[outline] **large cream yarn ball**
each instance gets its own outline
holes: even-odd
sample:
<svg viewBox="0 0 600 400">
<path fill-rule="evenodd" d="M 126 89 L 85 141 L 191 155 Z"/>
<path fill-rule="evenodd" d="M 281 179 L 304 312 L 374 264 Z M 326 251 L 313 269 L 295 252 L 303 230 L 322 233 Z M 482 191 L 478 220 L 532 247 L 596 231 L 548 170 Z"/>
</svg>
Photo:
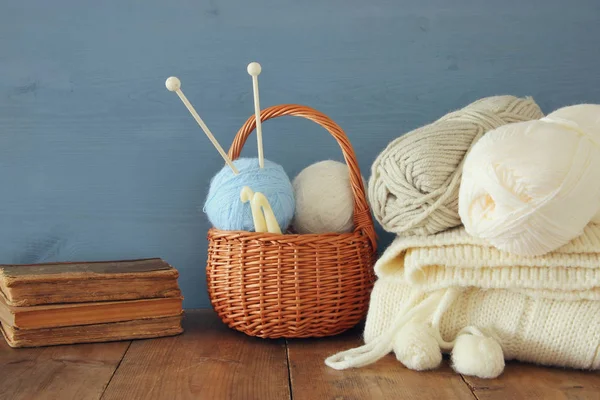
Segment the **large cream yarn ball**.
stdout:
<svg viewBox="0 0 600 400">
<path fill-rule="evenodd" d="M 292 225 L 295 231 L 302 234 L 313 233 L 327 233 L 331 232 L 342 233 L 353 231 L 354 198 L 351 186 L 348 166 L 341 162 L 326 160 L 311 165 L 302 170 L 292 182 L 296 201 L 296 210 Z"/>
<path fill-rule="evenodd" d="M 375 217 L 386 231 L 406 235 L 427 235 L 436 233 L 461 224 L 458 212 L 458 193 L 463 160 L 470 147 L 487 132 L 505 124 L 541 118 L 543 115 L 538 105 L 530 98 L 519 98 L 512 96 L 495 96 L 481 99 L 460 110 L 447 114 L 437 121 L 408 133 L 391 142 L 373 163 L 368 190 L 369 200 Z"/>
<path fill-rule="evenodd" d="M 540 120 L 505 125 L 484 136 L 472 149 L 465 161 L 459 197 L 459 212 L 468 233 L 486 240 L 495 247 L 508 252 L 528 256 L 542 255 L 556 249 L 582 234 L 584 228 L 596 215 L 600 209 L 600 105 L 582 104 L 559 109 Z"/>
</svg>

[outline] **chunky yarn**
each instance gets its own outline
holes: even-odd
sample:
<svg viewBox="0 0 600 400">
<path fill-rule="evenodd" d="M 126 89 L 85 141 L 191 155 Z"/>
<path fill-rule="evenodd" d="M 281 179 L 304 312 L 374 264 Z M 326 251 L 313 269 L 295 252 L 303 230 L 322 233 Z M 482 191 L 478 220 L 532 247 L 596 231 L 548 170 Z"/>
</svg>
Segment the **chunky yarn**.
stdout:
<svg viewBox="0 0 600 400">
<path fill-rule="evenodd" d="M 415 130 L 392 141 L 373 163 L 368 188 L 369 198 L 375 217 L 386 231 L 407 235 L 427 235 L 436 233 L 461 224 L 458 212 L 458 195 L 463 159 L 473 144 L 487 132 L 505 124 L 541 118 L 543 115 L 538 105 L 530 98 L 519 98 L 512 96 L 495 96 L 481 99 L 460 110 L 448 114 L 435 122 Z"/>
<path fill-rule="evenodd" d="M 465 161 L 460 191 L 459 211 L 467 232 L 474 236 L 485 240 L 500 250 L 524 256 L 539 256 L 555 250 L 582 234 L 585 227 L 600 210 L 600 105 L 582 104 L 559 109 L 538 121 L 522 122 L 503 126 L 489 133 L 475 145 Z"/>
<path fill-rule="evenodd" d="M 295 204 L 293 190 L 290 180 L 281 166 L 268 160 L 264 159 L 264 168 L 260 169 L 258 159 L 254 158 L 241 158 L 233 162 L 239 171 L 238 175 L 234 174 L 229 166 L 225 165 L 211 180 L 209 192 L 204 206 L 204 210 L 213 226 L 222 230 L 254 231 L 255 227 L 250 204 L 242 202 L 240 196 L 241 191 L 244 186 L 249 186 L 253 191 L 262 193 L 268 200 L 277 221 L 282 231 L 286 230 L 294 216 Z"/>
</svg>

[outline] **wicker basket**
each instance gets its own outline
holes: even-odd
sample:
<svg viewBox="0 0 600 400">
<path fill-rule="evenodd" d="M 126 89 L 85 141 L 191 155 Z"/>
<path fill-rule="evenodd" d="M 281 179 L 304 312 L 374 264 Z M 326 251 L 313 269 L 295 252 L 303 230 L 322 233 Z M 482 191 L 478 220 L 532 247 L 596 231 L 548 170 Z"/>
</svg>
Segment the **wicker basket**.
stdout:
<svg viewBox="0 0 600 400">
<path fill-rule="evenodd" d="M 359 168 L 352 146 L 342 129 L 327 116 L 309 107 L 298 105 L 280 105 L 261 110 L 261 121 L 283 116 L 304 117 L 326 128 L 339 144 L 349 169 L 354 199 L 355 232 L 342 234 L 288 234 L 282 235 L 241 231 L 225 231 L 212 228 L 208 233 L 207 283 L 212 306 L 225 324 L 248 335 L 266 338 L 281 338 L 321 337 L 338 334 L 354 326 L 365 316 L 374 279 L 373 268 L 376 250 L 376 235 Z M 231 159 L 237 159 L 248 137 L 255 128 L 255 119 L 252 115 L 238 132 L 229 152 Z"/>
</svg>

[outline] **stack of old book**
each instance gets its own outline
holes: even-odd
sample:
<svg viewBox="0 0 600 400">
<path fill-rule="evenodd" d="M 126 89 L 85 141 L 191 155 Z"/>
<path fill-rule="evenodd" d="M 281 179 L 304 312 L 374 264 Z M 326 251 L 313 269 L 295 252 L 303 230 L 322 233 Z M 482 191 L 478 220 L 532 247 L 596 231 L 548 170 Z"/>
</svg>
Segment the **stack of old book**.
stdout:
<svg viewBox="0 0 600 400">
<path fill-rule="evenodd" d="M 177 282 L 178 272 L 162 259 L 149 259 L 125 261 L 37 264 L 33 265 L 0 265 L 0 319 L 3 336 L 11 347 L 28 347 L 112 341 L 171 336 L 181 333 L 182 303 L 183 299 Z"/>
</svg>

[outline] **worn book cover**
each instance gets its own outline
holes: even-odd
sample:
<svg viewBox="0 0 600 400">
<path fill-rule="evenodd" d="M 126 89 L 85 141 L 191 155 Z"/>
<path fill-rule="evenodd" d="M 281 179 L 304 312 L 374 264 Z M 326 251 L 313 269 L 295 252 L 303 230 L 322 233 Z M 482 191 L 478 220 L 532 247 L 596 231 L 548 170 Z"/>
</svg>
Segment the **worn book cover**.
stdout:
<svg viewBox="0 0 600 400">
<path fill-rule="evenodd" d="M 1 325 L 3 334 L 10 347 L 34 347 L 69 344 L 103 342 L 152 338 L 177 335 L 183 332 L 181 321 L 182 315 L 170 317 L 138 320 L 101 324 L 67 327 L 21 330 L 2 323 Z"/>
<path fill-rule="evenodd" d="M 173 316 L 181 315 L 183 297 L 178 297 L 119 301 L 79 303 L 44 305 L 17 307 L 8 305 L 0 296 L 0 321 L 8 325 L 21 329 L 35 329 L 94 324 Z"/>
<path fill-rule="evenodd" d="M 181 295 L 177 280 L 179 272 L 163 260 L 158 258 L 115 261 L 53 263 L 22 265 L 0 265 L 0 292 L 9 306 L 31 306 L 45 304 L 74 303 L 141 299 L 161 297 L 177 297 Z"/>
</svg>

